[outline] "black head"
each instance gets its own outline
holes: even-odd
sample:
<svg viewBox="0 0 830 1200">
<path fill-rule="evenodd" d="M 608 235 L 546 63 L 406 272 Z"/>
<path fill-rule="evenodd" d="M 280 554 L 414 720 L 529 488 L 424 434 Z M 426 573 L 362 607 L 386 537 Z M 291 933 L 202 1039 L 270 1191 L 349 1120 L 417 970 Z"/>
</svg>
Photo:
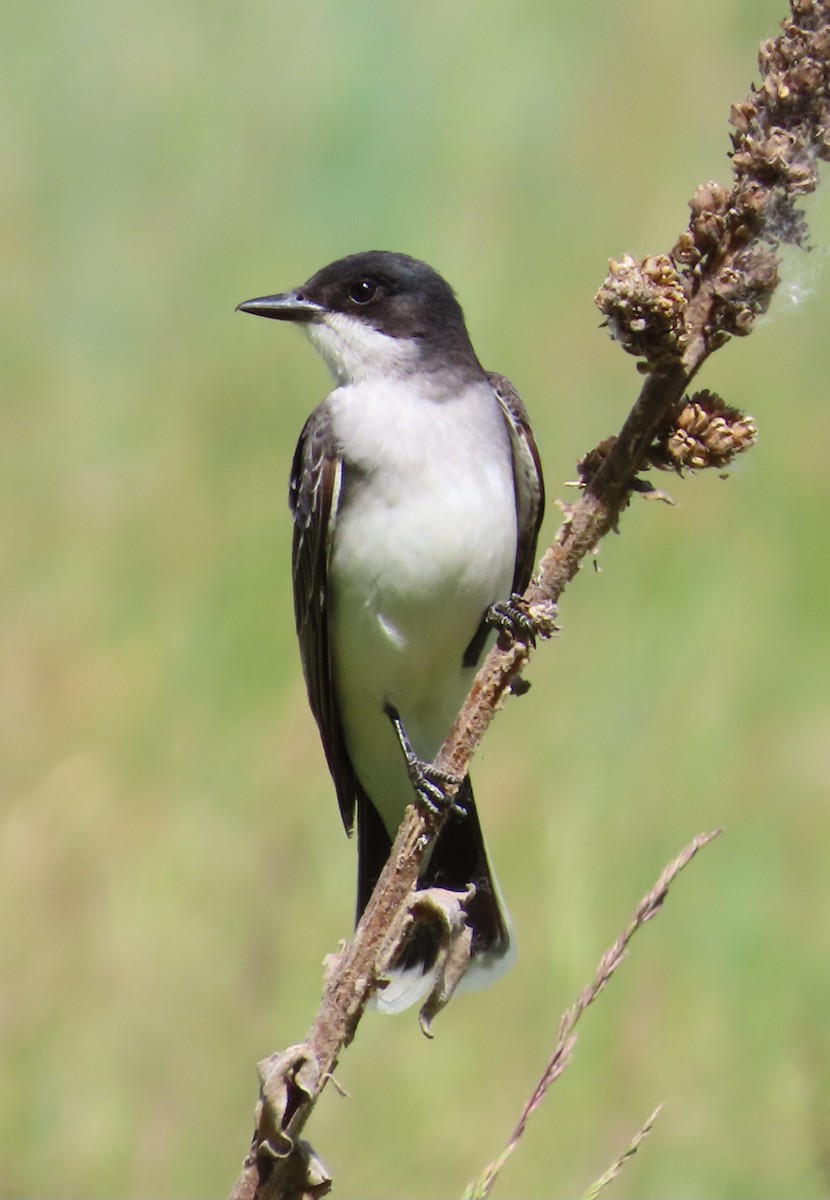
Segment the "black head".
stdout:
<svg viewBox="0 0 830 1200">
<path fill-rule="evenodd" d="M 348 256 L 321 269 L 304 284 L 292 292 L 245 302 L 239 306 L 241 310 L 273 318 L 317 325 L 339 316 L 359 323 L 389 337 L 419 343 L 423 361 L 431 359 L 455 366 L 466 364 L 481 371 L 468 336 L 462 310 L 449 284 L 430 265 L 403 254 L 383 251 L 368 251 Z"/>
</svg>

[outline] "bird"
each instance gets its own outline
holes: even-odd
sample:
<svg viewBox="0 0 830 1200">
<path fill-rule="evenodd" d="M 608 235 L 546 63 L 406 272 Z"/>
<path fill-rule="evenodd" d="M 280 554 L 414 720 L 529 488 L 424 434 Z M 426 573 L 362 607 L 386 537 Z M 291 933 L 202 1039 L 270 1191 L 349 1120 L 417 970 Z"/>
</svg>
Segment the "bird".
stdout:
<svg viewBox="0 0 830 1200">
<path fill-rule="evenodd" d="M 290 469 L 289 500 L 293 521 L 292 571 L 296 627 L 305 681 L 347 834 L 357 827 L 359 920 L 383 868 L 404 812 L 415 796 L 428 805 L 441 799 L 444 781 L 431 765 L 499 628 L 524 620 L 514 604 L 531 579 L 544 507 L 544 485 L 538 451 L 523 402 L 507 378 L 484 370 L 472 345 L 459 301 L 447 281 L 427 263 L 398 252 L 368 251 L 349 255 L 324 267 L 293 291 L 251 299 L 237 306 L 242 312 L 296 324 L 304 330 L 333 376 L 334 389 L 310 415 L 302 430 Z M 471 958 L 461 987 L 474 990 L 496 979 L 513 960 L 510 920 L 489 861 L 468 775 L 423 865 L 417 886 L 471 894 L 465 911 L 472 933 Z M 374 1003 L 382 1012 L 397 1013 L 425 996 L 433 983 L 440 940 L 436 928 L 423 921 L 413 928 Z"/>
</svg>

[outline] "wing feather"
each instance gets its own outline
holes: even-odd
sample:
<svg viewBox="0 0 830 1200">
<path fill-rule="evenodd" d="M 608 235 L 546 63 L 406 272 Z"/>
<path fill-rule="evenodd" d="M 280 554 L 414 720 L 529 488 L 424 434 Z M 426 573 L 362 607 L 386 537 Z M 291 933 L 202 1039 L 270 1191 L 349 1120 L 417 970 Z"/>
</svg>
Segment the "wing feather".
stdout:
<svg viewBox="0 0 830 1200">
<path fill-rule="evenodd" d="M 509 434 L 513 461 L 518 533 L 516 560 L 512 591 L 518 594 L 523 593 L 530 582 L 536 563 L 537 542 L 545 506 L 545 492 L 539 453 L 523 402 L 511 382 L 499 374 L 489 373 L 488 377 L 500 406 Z"/>
<path fill-rule="evenodd" d="M 319 729 L 328 765 L 334 782 L 343 823 L 348 833 L 352 832 L 357 794 L 361 791 L 345 743 L 341 719 L 333 682 L 329 633 L 329 600 L 328 571 L 343 477 L 343 464 L 332 433 L 330 417 L 324 404 L 312 413 L 303 429 L 295 452 L 290 476 L 289 501 L 294 521 L 292 558 L 295 618 L 302 664 L 310 705 Z"/>
</svg>

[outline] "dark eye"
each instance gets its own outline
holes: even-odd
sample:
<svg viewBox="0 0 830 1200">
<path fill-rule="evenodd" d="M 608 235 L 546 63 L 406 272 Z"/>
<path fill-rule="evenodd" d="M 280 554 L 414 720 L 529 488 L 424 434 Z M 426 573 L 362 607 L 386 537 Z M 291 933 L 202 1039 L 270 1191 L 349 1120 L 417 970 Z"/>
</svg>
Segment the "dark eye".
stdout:
<svg viewBox="0 0 830 1200">
<path fill-rule="evenodd" d="M 349 285 L 348 292 L 349 299 L 354 303 L 360 305 L 364 305 L 372 302 L 377 296 L 380 290 L 378 285 L 372 279 L 360 279 Z"/>
</svg>

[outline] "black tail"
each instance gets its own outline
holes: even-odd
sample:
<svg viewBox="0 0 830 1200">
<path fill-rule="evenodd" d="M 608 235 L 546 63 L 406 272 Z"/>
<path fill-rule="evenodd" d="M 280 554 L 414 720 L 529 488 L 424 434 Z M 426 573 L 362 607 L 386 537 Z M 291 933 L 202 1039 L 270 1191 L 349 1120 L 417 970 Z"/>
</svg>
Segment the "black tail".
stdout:
<svg viewBox="0 0 830 1200">
<path fill-rule="evenodd" d="M 492 973 L 494 979 L 508 964 L 504 960 L 510 948 L 509 925 L 490 869 L 470 782 L 467 777 L 455 799 L 466 815 L 451 814 L 440 833 L 419 881 L 419 888 L 439 887 L 464 893 L 474 883 L 476 891 L 466 910 L 472 933 L 472 960 L 465 983 L 481 986 L 490 981 L 482 973 Z M 393 973 L 396 978 L 378 997 L 378 1007 L 391 1012 L 399 1011 L 422 997 L 428 989 L 439 946 L 439 934 L 435 925 L 419 921 L 408 938 L 396 962 Z M 361 795 L 358 802 L 358 877 L 357 918 L 361 915 L 389 855 L 391 841 L 380 817 L 368 797 Z"/>
</svg>

